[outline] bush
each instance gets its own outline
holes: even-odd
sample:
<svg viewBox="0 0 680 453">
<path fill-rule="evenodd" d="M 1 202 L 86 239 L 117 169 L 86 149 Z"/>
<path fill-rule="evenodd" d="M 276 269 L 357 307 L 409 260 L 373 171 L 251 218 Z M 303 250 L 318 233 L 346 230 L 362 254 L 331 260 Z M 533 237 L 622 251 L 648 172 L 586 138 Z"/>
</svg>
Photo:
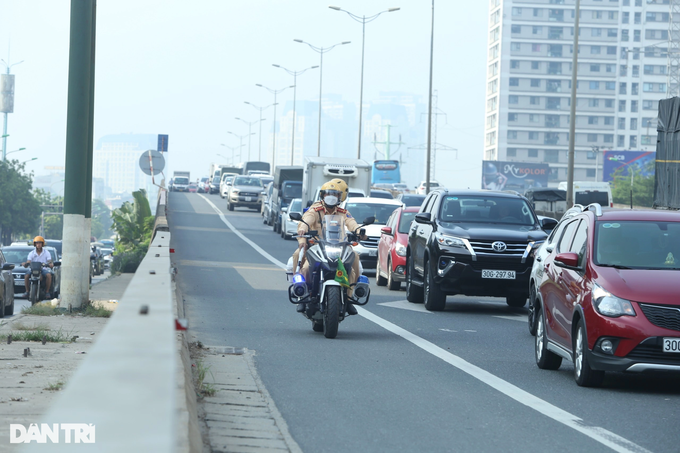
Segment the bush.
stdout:
<svg viewBox="0 0 680 453">
<path fill-rule="evenodd" d="M 148 250 L 148 246 L 144 247 L 138 247 L 131 250 L 119 252 L 115 254 L 110 265 L 110 269 L 112 273 L 134 273 L 145 256 Z"/>
</svg>

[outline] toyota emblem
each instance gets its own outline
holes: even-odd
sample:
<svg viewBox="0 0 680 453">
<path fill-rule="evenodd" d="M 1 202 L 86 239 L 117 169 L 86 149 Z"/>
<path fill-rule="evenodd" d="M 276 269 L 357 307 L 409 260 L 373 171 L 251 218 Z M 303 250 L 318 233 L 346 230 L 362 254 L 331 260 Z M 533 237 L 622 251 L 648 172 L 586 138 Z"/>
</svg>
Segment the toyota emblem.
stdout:
<svg viewBox="0 0 680 453">
<path fill-rule="evenodd" d="M 504 252 L 507 248 L 506 244 L 504 242 L 500 241 L 495 241 L 497 242 L 492 243 L 492 247 L 495 252 Z"/>
</svg>

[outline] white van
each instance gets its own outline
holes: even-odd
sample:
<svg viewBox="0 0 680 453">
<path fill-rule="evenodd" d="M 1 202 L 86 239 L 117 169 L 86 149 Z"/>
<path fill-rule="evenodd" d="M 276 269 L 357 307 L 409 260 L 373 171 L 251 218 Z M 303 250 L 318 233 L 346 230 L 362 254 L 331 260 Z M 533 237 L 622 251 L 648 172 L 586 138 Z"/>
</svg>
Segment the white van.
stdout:
<svg viewBox="0 0 680 453">
<path fill-rule="evenodd" d="M 578 181 L 574 181 L 573 185 L 574 193 L 574 203 L 586 206 L 592 203 L 598 203 L 604 207 L 613 207 L 613 200 L 610 183 L 606 182 Z M 567 190 L 567 182 L 560 182 L 558 188 L 561 190 Z"/>
</svg>

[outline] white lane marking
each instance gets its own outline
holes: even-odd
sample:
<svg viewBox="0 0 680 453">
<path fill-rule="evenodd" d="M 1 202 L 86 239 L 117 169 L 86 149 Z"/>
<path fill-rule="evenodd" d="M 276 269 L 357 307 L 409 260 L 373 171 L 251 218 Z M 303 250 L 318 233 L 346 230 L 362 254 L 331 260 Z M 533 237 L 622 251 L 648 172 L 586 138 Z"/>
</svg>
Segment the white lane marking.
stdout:
<svg viewBox="0 0 680 453">
<path fill-rule="evenodd" d="M 466 332 L 476 333 L 478 331 L 474 330 L 463 330 Z"/>
<path fill-rule="evenodd" d="M 516 321 L 524 322 L 528 319 L 527 318 L 526 316 L 508 316 L 494 315 L 492 316 L 498 318 L 502 319 L 506 319 Z"/>
<path fill-rule="evenodd" d="M 581 433 L 619 453 L 651 453 L 650 451 L 612 432 L 600 427 L 586 425 L 582 419 L 553 405 L 486 371 L 418 336 L 380 317 L 361 307 L 356 307 L 360 315 L 370 321 L 399 336 L 425 351 L 466 373 L 516 401 L 556 421 Z M 263 256 L 273 263 L 285 268 L 284 264 L 273 257 L 243 235 L 230 224 L 220 210 L 209 200 L 202 195 L 199 195 L 209 203 L 218 214 L 222 220 L 231 230 Z"/>
<path fill-rule="evenodd" d="M 446 332 L 457 333 L 457 331 L 455 330 L 445 329 L 441 328 L 438 330 Z"/>
<path fill-rule="evenodd" d="M 419 312 L 423 313 L 432 314 L 432 312 L 426 310 L 424 305 L 411 303 L 406 300 L 402 300 L 398 301 L 381 303 L 375 304 L 378 305 L 394 308 L 402 309 Z"/>
</svg>

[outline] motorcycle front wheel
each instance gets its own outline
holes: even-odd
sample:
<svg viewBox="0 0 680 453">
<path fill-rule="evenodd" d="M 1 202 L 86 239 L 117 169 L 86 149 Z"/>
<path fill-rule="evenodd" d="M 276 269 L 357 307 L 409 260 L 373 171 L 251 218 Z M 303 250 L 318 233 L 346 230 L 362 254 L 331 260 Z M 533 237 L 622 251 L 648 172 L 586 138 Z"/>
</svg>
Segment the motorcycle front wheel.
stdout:
<svg viewBox="0 0 680 453">
<path fill-rule="evenodd" d="M 38 301 L 38 296 L 39 286 L 37 283 L 33 282 L 31 284 L 29 296 L 29 300 L 31 303 L 31 305 L 35 305 Z"/>
<path fill-rule="evenodd" d="M 326 289 L 325 296 L 325 303 L 324 322 L 323 324 L 325 337 L 331 339 L 337 337 L 340 314 L 342 307 L 341 287 L 337 286 L 330 286 Z"/>
</svg>

